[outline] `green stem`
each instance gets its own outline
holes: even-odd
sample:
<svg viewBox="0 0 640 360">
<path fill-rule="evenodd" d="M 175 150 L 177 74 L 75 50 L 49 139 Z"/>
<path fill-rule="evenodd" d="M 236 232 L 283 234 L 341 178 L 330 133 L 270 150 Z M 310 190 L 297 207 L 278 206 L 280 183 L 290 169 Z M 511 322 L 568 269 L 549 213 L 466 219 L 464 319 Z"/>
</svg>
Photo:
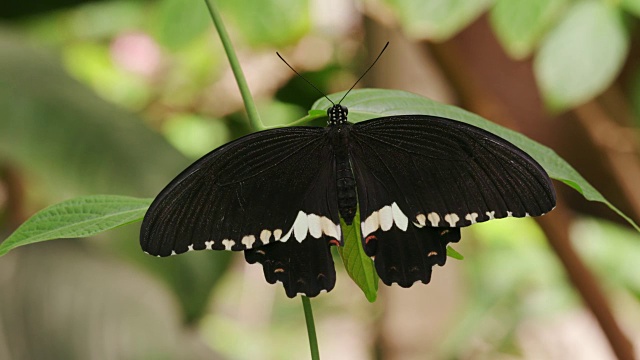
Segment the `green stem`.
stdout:
<svg viewBox="0 0 640 360">
<path fill-rule="evenodd" d="M 225 27 L 219 14 L 212 0 L 204 0 L 207 6 L 212 19 L 222 43 L 229 61 L 244 102 L 245 108 L 249 118 L 250 125 L 254 131 L 257 131 L 266 129 L 260 118 L 247 83 L 241 68 L 234 49 Z"/>
<path fill-rule="evenodd" d="M 310 346 L 311 356 L 313 360 L 319 360 L 319 353 L 317 340 L 314 321 L 310 300 L 307 296 L 302 295 L 301 297 L 305 314 L 305 318 L 307 327 L 308 335 Z"/>
</svg>

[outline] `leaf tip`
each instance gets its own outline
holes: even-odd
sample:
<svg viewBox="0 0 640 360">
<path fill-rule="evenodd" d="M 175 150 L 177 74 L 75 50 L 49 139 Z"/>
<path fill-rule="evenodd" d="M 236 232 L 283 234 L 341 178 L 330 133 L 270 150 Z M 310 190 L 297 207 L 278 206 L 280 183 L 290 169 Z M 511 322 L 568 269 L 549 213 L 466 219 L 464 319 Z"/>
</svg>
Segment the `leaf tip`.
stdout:
<svg viewBox="0 0 640 360">
<path fill-rule="evenodd" d="M 450 246 L 447 246 L 446 251 L 446 255 L 449 257 L 459 260 L 464 260 L 464 256 L 458 252 Z"/>
</svg>

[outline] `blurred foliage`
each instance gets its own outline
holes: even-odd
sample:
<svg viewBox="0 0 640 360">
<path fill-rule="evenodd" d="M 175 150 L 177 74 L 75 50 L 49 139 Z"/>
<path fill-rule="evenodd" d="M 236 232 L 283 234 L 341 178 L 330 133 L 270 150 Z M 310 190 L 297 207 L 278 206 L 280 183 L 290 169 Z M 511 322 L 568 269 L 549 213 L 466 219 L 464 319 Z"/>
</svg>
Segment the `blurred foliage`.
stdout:
<svg viewBox="0 0 640 360">
<path fill-rule="evenodd" d="M 220 10 L 229 20 L 229 25 L 236 29 L 242 37 L 243 42 L 249 45 L 261 47 L 268 46 L 284 47 L 299 40 L 310 31 L 311 27 L 309 12 L 309 0 L 277 0 L 265 1 L 243 0 L 219 0 Z"/>
<path fill-rule="evenodd" d="M 234 100 L 235 86 L 227 84 L 227 63 L 202 2 L 171 0 L 107 0 L 99 1 L 50 0 L 31 3 L 5 1 L 0 8 L 0 39 L 0 167 L 18 171 L 23 187 L 24 217 L 44 206 L 74 196 L 97 193 L 153 196 L 194 158 L 249 131 L 240 103 Z M 265 284 L 260 270 L 228 271 L 232 257 L 220 252 L 197 252 L 161 260 L 140 252 L 136 226 L 129 226 L 86 241 L 69 240 L 21 248 L 0 259 L 0 359 L 49 358 L 216 358 L 214 351 L 230 358 L 300 358 L 308 354 L 299 302 L 287 302 L 280 288 Z M 448 40 L 487 12 L 494 32 L 508 54 L 517 59 L 533 58 L 541 93 L 551 108 L 564 111 L 588 101 L 610 86 L 623 69 L 640 13 L 640 1 L 380 0 L 390 15 L 411 39 Z M 481 353 L 502 354 L 518 354 L 518 334 L 525 320 L 544 322 L 558 314 L 582 306 L 533 220 L 512 219 L 477 225 L 464 233 L 460 251 L 468 256 L 461 263 L 468 286 L 465 304 L 433 353 L 449 358 Z M 219 6 L 241 55 L 250 60 L 277 49 L 299 60 L 301 72 L 327 94 L 359 74 L 360 19 L 347 25 L 331 23 L 336 13 L 318 13 L 318 1 L 220 0 Z M 572 231 L 573 240 L 627 316 L 638 316 L 638 310 L 618 299 L 628 296 L 640 301 L 640 286 L 635 265 L 639 260 L 637 233 L 591 218 L 578 223 Z M 354 339 L 347 346 L 373 346 L 380 303 L 369 305 L 338 266 L 338 282 L 332 296 L 321 296 L 313 302 L 319 324 L 321 347 L 337 338 Z M 304 115 L 318 94 L 300 79 L 279 78 L 268 69 L 264 77 L 249 79 L 259 89 L 262 81 L 280 84 L 276 89 L 258 91 L 260 112 L 267 125 L 286 124 Z M 640 120 L 640 70 L 626 84 Z M 325 60 L 308 65 L 320 48 L 333 53 Z M 9 208 L 6 193 L 20 190 L 0 186 L 0 205 Z M 331 2 L 334 11 L 358 14 L 343 3 Z M 7 235 L 14 225 L 1 217 L 0 232 Z M 356 329 L 340 327 L 342 320 L 362 325 Z M 330 31 L 319 29 L 320 23 L 331 24 Z M 333 353 L 346 354 L 347 344 Z"/>
<path fill-rule="evenodd" d="M 540 40 L 553 22 L 567 5 L 568 0 L 534 0 L 526 1 L 498 0 L 492 8 L 490 12 L 491 23 L 495 33 L 507 52 L 513 57 L 517 59 L 525 58 L 531 54 L 538 45 Z"/>
<path fill-rule="evenodd" d="M 466 0 L 384 0 L 394 11 L 397 15 L 401 24 L 407 33 L 411 36 L 438 41 L 444 40 L 454 35 L 472 22 L 484 12 L 490 5 L 492 1 L 488 0 L 464 1 Z"/>
<path fill-rule="evenodd" d="M 472 338 L 494 344 L 514 344 L 516 330 L 525 318 L 550 317 L 559 312 L 579 305 L 579 298 L 566 282 L 562 268 L 546 243 L 544 235 L 531 218 L 523 219 L 506 219 L 474 225 L 463 233 L 463 238 L 466 244 L 473 244 L 473 256 L 466 256 L 465 261 L 470 292 L 468 296 L 475 300 L 469 301 L 466 309 L 461 309 L 459 316 L 460 320 L 452 330 L 440 350 L 444 358 L 462 355 L 466 350 L 460 348 L 460 344 L 469 343 Z M 508 348 L 499 350 L 509 352 Z"/>
<path fill-rule="evenodd" d="M 549 108 L 558 111 L 563 111 L 584 103 L 608 88 L 620 72 L 627 56 L 630 42 L 629 28 L 624 21 L 627 13 L 640 17 L 640 0 L 604 1 L 532 0 L 528 1 L 512 0 L 480 1 L 406 0 L 383 0 L 397 14 L 399 25 L 413 38 L 440 41 L 448 40 L 488 9 L 493 30 L 508 54 L 517 59 L 533 56 L 535 60 L 535 71 L 540 90 Z"/>
<path fill-rule="evenodd" d="M 612 82 L 620 71 L 628 52 L 629 40 L 619 10 L 603 2 L 590 1 L 577 3 L 570 8 L 562 21 L 549 34 L 542 45 L 535 61 L 534 69 L 546 102 L 551 109 L 560 110 L 583 103 L 606 89 Z"/>
</svg>

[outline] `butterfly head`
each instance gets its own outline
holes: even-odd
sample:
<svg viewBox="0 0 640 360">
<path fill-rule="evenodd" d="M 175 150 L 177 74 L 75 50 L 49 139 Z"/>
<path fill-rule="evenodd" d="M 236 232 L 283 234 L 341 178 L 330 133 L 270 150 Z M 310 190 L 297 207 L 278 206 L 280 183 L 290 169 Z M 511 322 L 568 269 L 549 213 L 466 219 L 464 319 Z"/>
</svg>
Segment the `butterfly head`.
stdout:
<svg viewBox="0 0 640 360">
<path fill-rule="evenodd" d="M 335 104 L 327 110 L 327 114 L 329 118 L 328 121 L 328 125 L 336 125 L 343 124 L 347 122 L 348 108 L 340 104 Z"/>
</svg>

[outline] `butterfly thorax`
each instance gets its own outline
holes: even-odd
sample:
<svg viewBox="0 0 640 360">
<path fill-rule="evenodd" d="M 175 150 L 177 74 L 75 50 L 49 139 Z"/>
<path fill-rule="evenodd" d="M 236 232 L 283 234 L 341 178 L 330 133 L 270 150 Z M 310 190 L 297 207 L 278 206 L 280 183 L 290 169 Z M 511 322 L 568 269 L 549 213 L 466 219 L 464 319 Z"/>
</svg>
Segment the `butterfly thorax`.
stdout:
<svg viewBox="0 0 640 360">
<path fill-rule="evenodd" d="M 336 104 L 327 110 L 328 120 L 328 126 L 332 126 L 339 125 L 347 123 L 348 107 L 338 104 Z"/>
<path fill-rule="evenodd" d="M 337 195 L 338 201 L 338 205 L 340 216 L 344 219 L 347 224 L 351 224 L 355 215 L 357 207 L 356 184 L 351 165 L 348 148 L 349 144 L 349 133 L 353 125 L 348 123 L 331 126 L 329 130 L 329 135 L 335 156 Z"/>
</svg>

